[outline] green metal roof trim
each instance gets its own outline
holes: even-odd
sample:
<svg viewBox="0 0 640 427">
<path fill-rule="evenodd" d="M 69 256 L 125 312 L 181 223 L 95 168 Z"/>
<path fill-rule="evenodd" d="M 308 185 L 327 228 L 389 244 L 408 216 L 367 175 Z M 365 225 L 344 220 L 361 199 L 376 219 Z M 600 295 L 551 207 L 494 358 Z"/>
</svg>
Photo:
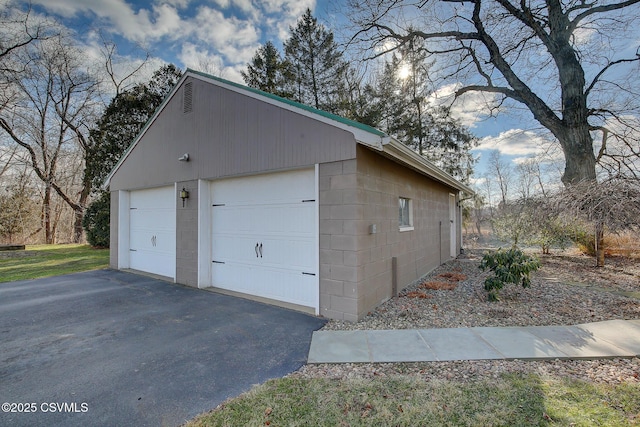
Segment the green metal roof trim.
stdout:
<svg viewBox="0 0 640 427">
<path fill-rule="evenodd" d="M 189 72 L 195 74 L 227 84 L 238 88 L 244 90 L 287 104 L 330 119 L 381 137 L 387 136 L 387 134 L 375 128 L 346 118 L 321 110 L 266 92 L 224 79 L 199 71 L 187 68 L 185 74 Z"/>
</svg>

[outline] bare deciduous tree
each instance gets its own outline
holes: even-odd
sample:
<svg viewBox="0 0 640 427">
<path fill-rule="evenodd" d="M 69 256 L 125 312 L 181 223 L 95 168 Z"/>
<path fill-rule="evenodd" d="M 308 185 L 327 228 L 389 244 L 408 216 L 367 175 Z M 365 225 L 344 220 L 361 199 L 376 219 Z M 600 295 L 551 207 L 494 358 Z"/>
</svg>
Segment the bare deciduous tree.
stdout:
<svg viewBox="0 0 640 427">
<path fill-rule="evenodd" d="M 26 151 L 30 164 L 36 175 L 44 184 L 43 198 L 45 241 L 52 244 L 55 235 L 52 225 L 51 197 L 53 191 L 74 210 L 76 216 L 73 241 L 80 241 L 82 234 L 82 217 L 85 205 L 91 189 L 88 182 L 79 189 L 66 190 L 60 183 L 59 161 L 67 151 L 84 150 L 89 126 L 95 121 L 94 108 L 98 99 L 99 83 L 81 62 L 82 55 L 65 35 L 61 33 L 46 40 L 33 43 L 15 54 L 15 61 L 24 64 L 24 68 L 18 71 L 4 74 L 5 89 L 0 112 L 0 127 L 13 142 Z"/>
<path fill-rule="evenodd" d="M 2 31 L 0 31 L 0 73 L 14 72 L 19 71 L 23 65 L 20 61 L 16 61 L 12 58 L 30 44 L 40 40 L 45 40 L 53 35 L 57 34 L 57 29 L 52 23 L 45 20 L 33 18 L 31 15 L 31 8 L 24 11 L 9 7 L 2 1 L 0 13 L 0 27 L 2 27 Z M 1 83 L 4 85 L 4 78 Z"/>
<path fill-rule="evenodd" d="M 16 154 L 17 148 L 16 146 L 10 147 L 4 147 L 0 145 L 0 177 L 2 177 L 8 170 L 12 164 L 14 158 Z"/>
<path fill-rule="evenodd" d="M 593 224 L 596 254 L 596 265 L 601 267 L 605 264 L 604 241 L 604 233 L 605 227 L 609 230 L 615 232 L 633 229 L 640 230 L 640 181 L 635 179 L 618 177 L 605 180 L 596 184 L 590 183 L 581 183 L 567 188 L 557 194 L 554 198 L 556 211 L 572 217 L 581 217 Z"/>
<path fill-rule="evenodd" d="M 494 100 L 487 111 L 496 112 L 508 101 L 527 109 L 540 124 L 554 135 L 564 153 L 565 165 L 562 181 L 565 185 L 596 180 L 596 161 L 606 157 L 614 163 L 620 162 L 619 171 L 637 171 L 638 145 L 638 119 L 640 112 L 637 68 L 640 58 L 637 43 L 638 0 L 611 1 L 547 0 L 513 2 L 508 0 L 421 0 L 409 1 L 387 0 L 352 0 L 350 5 L 354 11 L 352 18 L 359 29 L 353 40 L 363 43 L 374 56 L 382 55 L 419 38 L 431 42 L 427 50 L 438 57 L 440 77 L 464 84 L 455 92 L 458 97 L 473 91 L 488 94 Z M 622 155 L 612 154 L 608 147 L 613 134 L 624 149 Z M 601 154 L 594 154 L 594 131 L 600 131 L 603 139 Z"/>
<path fill-rule="evenodd" d="M 121 92 L 131 87 L 132 83 L 130 83 L 148 63 L 150 56 L 149 52 L 145 50 L 145 58 L 138 63 L 128 60 L 128 65 L 124 66 L 117 52 L 117 46 L 114 42 L 107 39 L 101 34 L 102 45 L 100 52 L 104 60 L 104 69 L 115 91 L 114 96 L 118 96 Z M 118 69 L 123 67 L 123 71 Z"/>
<path fill-rule="evenodd" d="M 495 150 L 491 152 L 488 161 L 488 168 L 496 179 L 500 192 L 501 199 L 499 206 L 503 207 L 507 206 L 510 194 L 509 189 L 514 176 L 510 165 L 502 157 L 499 151 Z"/>
<path fill-rule="evenodd" d="M 28 235 L 33 228 L 37 228 L 38 216 L 38 202 L 37 198 L 33 197 L 33 190 L 30 186 L 31 182 L 29 178 L 30 170 L 25 164 L 20 167 L 15 167 L 11 172 L 16 175 L 12 181 L 1 186 L 0 197 L 0 241 L 4 241 L 10 244 L 15 243 L 25 243 Z"/>
</svg>

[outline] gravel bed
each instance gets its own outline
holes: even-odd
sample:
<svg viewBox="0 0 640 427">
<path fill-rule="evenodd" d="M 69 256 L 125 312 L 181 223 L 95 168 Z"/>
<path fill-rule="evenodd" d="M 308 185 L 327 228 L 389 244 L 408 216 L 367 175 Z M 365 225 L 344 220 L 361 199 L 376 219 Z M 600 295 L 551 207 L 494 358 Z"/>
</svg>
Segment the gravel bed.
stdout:
<svg viewBox="0 0 640 427">
<path fill-rule="evenodd" d="M 385 302 L 357 323 L 330 320 L 322 330 L 406 329 L 493 326 L 526 326 L 569 325 L 615 319 L 640 319 L 640 259 L 608 258 L 606 267 L 598 269 L 593 266 L 593 259 L 573 254 L 562 254 L 541 257 L 541 269 L 532 274 L 531 288 L 508 285 L 500 291 L 500 302 L 489 302 L 482 285 L 488 274 L 481 271 L 478 266 L 483 252 L 475 250 L 439 267 L 403 290 L 398 297 Z M 307 365 L 291 375 L 306 377 L 351 378 L 375 378 L 393 375 L 416 375 L 427 380 L 432 379 L 467 381 L 482 378 L 492 378 L 506 372 L 537 373 L 545 377 L 567 377 L 602 383 L 639 382 L 640 370 L 640 358 L 627 359 L 617 358 L 597 360 L 507 361 L 502 360 L 371 364 L 329 364 Z M 431 290 L 420 286 L 426 282 L 458 283 L 453 290 Z M 464 279 L 456 282 L 446 278 L 452 275 L 464 275 Z"/>
<path fill-rule="evenodd" d="M 640 299 L 625 296 L 624 292 L 638 292 L 640 298 L 640 275 L 635 275 L 636 270 L 628 268 L 619 271 L 613 264 L 608 271 L 595 271 L 599 278 L 586 283 L 569 273 L 568 268 L 575 270 L 576 265 L 566 265 L 573 257 L 544 257 L 541 269 L 533 273 L 531 287 L 527 288 L 507 284 L 500 292 L 500 302 L 489 302 L 483 287 L 484 279 L 489 275 L 478 268 L 481 255 L 473 253 L 446 263 L 404 289 L 398 298 L 392 298 L 378 307 L 357 323 L 331 320 L 322 330 L 445 328 L 487 326 L 526 326 L 569 325 L 615 319 L 640 319 Z M 447 282 L 446 278 L 439 276 L 453 272 L 467 277 L 452 290 L 435 290 L 419 288 L 423 282 Z M 597 270 L 584 265 L 589 259 L 579 259 L 578 267 Z M 414 291 L 424 294 L 426 298 L 408 297 Z M 603 275 L 611 280 L 602 280 Z"/>
</svg>

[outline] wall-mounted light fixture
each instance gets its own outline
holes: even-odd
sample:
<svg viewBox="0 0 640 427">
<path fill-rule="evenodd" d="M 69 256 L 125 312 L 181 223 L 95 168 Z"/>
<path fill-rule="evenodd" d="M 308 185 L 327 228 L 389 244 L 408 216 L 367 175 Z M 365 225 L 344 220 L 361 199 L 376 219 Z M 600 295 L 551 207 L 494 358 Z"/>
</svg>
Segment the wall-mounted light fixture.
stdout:
<svg viewBox="0 0 640 427">
<path fill-rule="evenodd" d="M 185 153 L 180 157 L 177 159 L 180 161 L 188 162 L 189 160 L 189 155 L 188 153 Z"/>
<path fill-rule="evenodd" d="M 180 191 L 180 199 L 181 197 L 183 204 L 183 208 L 185 205 L 185 200 L 189 198 L 189 191 L 185 189 L 187 188 L 182 187 L 184 188 Z"/>
</svg>

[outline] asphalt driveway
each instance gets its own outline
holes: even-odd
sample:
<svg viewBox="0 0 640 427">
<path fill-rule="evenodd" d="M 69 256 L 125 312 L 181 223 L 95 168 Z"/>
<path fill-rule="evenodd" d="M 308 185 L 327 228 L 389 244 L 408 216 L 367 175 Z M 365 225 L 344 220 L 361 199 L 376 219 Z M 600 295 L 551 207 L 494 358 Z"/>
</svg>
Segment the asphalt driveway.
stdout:
<svg viewBox="0 0 640 427">
<path fill-rule="evenodd" d="M 0 284 L 0 401 L 3 405 L 0 415 L 0 425 L 24 426 L 43 425 L 87 426 L 100 425 L 175 426 L 268 379 L 282 376 L 297 369 L 306 362 L 312 333 L 324 324 L 323 320 L 301 313 L 229 296 L 189 288 L 141 276 L 110 270 L 101 270 L 51 278 Z"/>
</svg>

